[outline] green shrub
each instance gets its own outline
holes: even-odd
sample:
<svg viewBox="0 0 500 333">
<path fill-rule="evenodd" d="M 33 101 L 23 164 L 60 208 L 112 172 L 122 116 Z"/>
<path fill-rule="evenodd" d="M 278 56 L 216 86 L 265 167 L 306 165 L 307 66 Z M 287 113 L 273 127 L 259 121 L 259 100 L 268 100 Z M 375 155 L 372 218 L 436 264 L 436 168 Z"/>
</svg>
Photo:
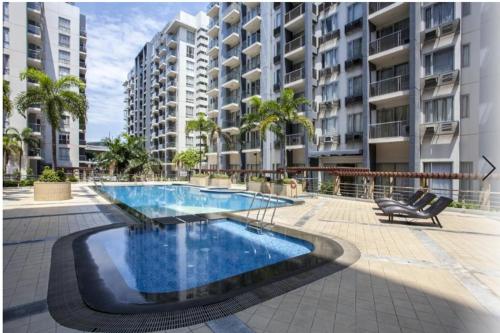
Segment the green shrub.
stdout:
<svg viewBox="0 0 500 333">
<path fill-rule="evenodd" d="M 333 183 L 329 183 L 325 182 L 321 184 L 320 189 L 320 193 L 325 194 L 332 194 L 333 192 Z"/>
<path fill-rule="evenodd" d="M 221 174 L 213 173 L 215 174 L 210 174 L 210 178 L 213 179 L 226 179 L 231 178 L 227 175 L 225 174 Z"/>
<path fill-rule="evenodd" d="M 197 177 L 201 178 L 208 177 L 208 176 L 207 174 L 195 173 L 196 174 L 192 174 L 191 177 Z"/>
<path fill-rule="evenodd" d="M 17 187 L 19 183 L 18 182 L 17 180 L 4 180 L 3 183 L 3 187 Z"/>
<path fill-rule="evenodd" d="M 284 178 L 282 179 L 276 180 L 275 183 L 278 184 L 282 185 L 285 184 L 291 184 L 295 181 L 296 183 L 296 180 L 292 178 Z"/>
<path fill-rule="evenodd" d="M 58 173 L 51 168 L 47 166 L 46 166 L 43 171 L 39 179 L 40 182 L 59 182 L 61 181 L 58 175 Z"/>
<path fill-rule="evenodd" d="M 77 182 L 78 180 L 74 175 L 70 175 L 68 178 L 69 181 L 72 182 Z"/>
<path fill-rule="evenodd" d="M 34 180 L 32 179 L 24 179 L 22 180 L 21 180 L 19 184 L 21 185 L 19 186 L 33 186 L 34 182 Z"/>
<path fill-rule="evenodd" d="M 66 181 L 66 174 L 65 174 L 63 169 L 60 169 L 56 171 L 56 173 L 59 179 L 59 181 L 63 182 Z"/>
<path fill-rule="evenodd" d="M 267 180 L 263 177 L 255 176 L 251 176 L 250 179 L 250 181 L 255 182 L 264 182 Z"/>
</svg>

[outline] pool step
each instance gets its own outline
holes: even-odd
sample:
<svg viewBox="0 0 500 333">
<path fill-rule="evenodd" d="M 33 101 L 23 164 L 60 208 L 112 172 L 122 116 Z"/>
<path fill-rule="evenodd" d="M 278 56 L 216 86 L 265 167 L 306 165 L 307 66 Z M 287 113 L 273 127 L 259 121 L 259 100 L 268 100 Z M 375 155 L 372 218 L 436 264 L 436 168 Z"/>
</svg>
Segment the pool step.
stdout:
<svg viewBox="0 0 500 333">
<path fill-rule="evenodd" d="M 186 215 L 182 216 L 173 216 L 169 217 L 155 218 L 154 221 L 157 222 L 164 224 L 172 224 L 187 223 L 204 222 L 208 222 L 208 220 L 206 217 L 195 215 Z"/>
</svg>

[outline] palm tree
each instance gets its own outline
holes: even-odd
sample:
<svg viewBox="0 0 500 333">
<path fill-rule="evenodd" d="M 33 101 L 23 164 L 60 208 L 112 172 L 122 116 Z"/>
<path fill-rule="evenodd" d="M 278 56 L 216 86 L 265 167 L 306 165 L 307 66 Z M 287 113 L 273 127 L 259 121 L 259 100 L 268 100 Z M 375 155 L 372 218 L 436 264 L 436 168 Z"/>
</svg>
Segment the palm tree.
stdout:
<svg viewBox="0 0 500 333">
<path fill-rule="evenodd" d="M 4 119 L 3 117 L 5 127 L 6 121 L 10 116 L 12 112 L 12 103 L 10 99 L 10 85 L 8 81 L 4 80 L 3 81 L 3 109 Z"/>
<path fill-rule="evenodd" d="M 3 171 L 5 175 L 6 171 L 7 165 L 11 157 L 12 156 L 17 154 L 20 153 L 21 147 L 20 143 L 16 137 L 10 134 L 5 133 L 3 136 L 3 162 L 4 160 Z"/>
<path fill-rule="evenodd" d="M 213 120 L 207 118 L 204 113 L 201 112 L 197 114 L 197 118 L 187 121 L 186 126 L 186 133 L 189 134 L 193 132 L 199 132 L 200 144 L 199 150 L 200 158 L 199 165 L 200 163 L 200 170 L 201 170 L 202 157 L 201 159 L 202 152 L 202 134 L 211 131 L 215 123 Z"/>
<path fill-rule="evenodd" d="M 174 163 L 178 166 L 181 165 L 187 169 L 188 173 L 190 173 L 192 168 L 193 168 L 198 164 L 201 159 L 201 154 L 194 149 L 192 148 L 181 152 L 177 153 L 174 157 L 172 161 Z"/>
<path fill-rule="evenodd" d="M 21 171 L 22 165 L 22 158 L 24 151 L 24 147 L 27 143 L 27 145 L 33 147 L 39 147 L 39 140 L 33 136 L 33 132 L 31 128 L 24 128 L 20 133 L 16 128 L 10 127 L 6 130 L 6 135 L 14 138 L 18 142 L 19 146 L 18 152 L 19 156 L 19 171 Z"/>
<path fill-rule="evenodd" d="M 220 168 L 220 138 L 224 138 L 224 141 L 229 144 L 233 144 L 233 139 L 229 133 L 225 132 L 223 132 L 221 127 L 216 123 L 213 120 L 209 119 L 209 128 L 208 132 L 209 138 L 209 142 L 212 143 L 214 139 L 216 140 L 217 152 L 216 150 L 217 156 L 217 173 L 219 172 Z"/>
<path fill-rule="evenodd" d="M 286 129 L 288 125 L 295 124 L 301 125 L 306 131 L 308 138 L 312 137 L 314 133 L 314 127 L 311 121 L 306 116 L 300 115 L 298 110 L 304 106 L 310 104 L 309 100 L 303 97 L 295 97 L 294 90 L 287 88 L 282 91 L 279 101 L 268 101 L 262 102 L 262 108 L 267 113 L 260 123 L 260 128 L 261 136 L 265 138 L 266 131 L 269 130 L 277 135 L 280 143 L 282 164 L 284 168 L 285 177 L 287 176 L 286 135 Z"/>
<path fill-rule="evenodd" d="M 43 113 L 45 114 L 51 126 L 52 154 L 52 166 L 55 170 L 57 166 L 56 143 L 56 131 L 60 125 L 60 121 L 65 111 L 69 112 L 73 117 L 82 120 L 86 120 L 87 102 L 85 94 L 80 94 L 79 89 L 83 89 L 85 85 L 80 79 L 74 76 L 65 76 L 57 80 L 53 80 L 45 73 L 33 68 L 29 68 L 20 74 L 21 80 L 32 80 L 38 82 L 39 86 L 30 86 L 25 92 L 21 92 L 17 97 L 15 102 L 16 106 L 20 113 L 24 115 L 29 107 L 35 104 L 39 104 Z"/>
</svg>

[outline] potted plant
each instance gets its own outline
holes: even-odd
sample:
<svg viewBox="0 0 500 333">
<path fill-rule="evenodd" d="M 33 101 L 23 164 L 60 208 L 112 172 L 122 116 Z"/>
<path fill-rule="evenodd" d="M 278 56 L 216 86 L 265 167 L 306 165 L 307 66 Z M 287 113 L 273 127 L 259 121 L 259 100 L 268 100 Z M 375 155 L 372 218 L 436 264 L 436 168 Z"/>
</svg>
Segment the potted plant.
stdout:
<svg viewBox="0 0 500 333">
<path fill-rule="evenodd" d="M 271 185 L 270 187 L 270 182 L 267 181 L 266 178 L 258 176 L 251 176 L 247 186 L 247 190 L 249 191 L 265 193 L 270 193 Z"/>
<path fill-rule="evenodd" d="M 194 174 L 192 174 L 189 181 L 190 184 L 198 186 L 208 186 L 209 184 L 209 176 L 208 174 L 196 173 Z"/>
<path fill-rule="evenodd" d="M 34 197 L 35 201 L 45 201 L 66 200 L 71 199 L 71 182 L 66 181 L 66 177 L 63 171 L 61 170 L 56 171 L 51 168 L 46 166 L 43 171 L 37 182 L 34 182 Z"/>
<path fill-rule="evenodd" d="M 230 177 L 226 174 L 215 173 L 210 175 L 209 184 L 211 186 L 218 187 L 222 187 L 229 188 L 231 185 L 231 181 Z"/>
<path fill-rule="evenodd" d="M 291 197 L 294 197 L 302 194 L 303 190 L 303 185 L 292 178 L 284 178 L 271 183 L 271 192 L 276 195 Z"/>
</svg>

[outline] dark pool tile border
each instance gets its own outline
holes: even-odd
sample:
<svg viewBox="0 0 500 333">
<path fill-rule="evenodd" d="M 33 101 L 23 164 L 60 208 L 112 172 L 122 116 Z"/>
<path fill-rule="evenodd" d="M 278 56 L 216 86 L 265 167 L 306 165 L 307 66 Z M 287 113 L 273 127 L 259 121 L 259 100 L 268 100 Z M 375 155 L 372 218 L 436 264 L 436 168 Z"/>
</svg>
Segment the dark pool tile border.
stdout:
<svg viewBox="0 0 500 333">
<path fill-rule="evenodd" d="M 359 251 L 351 244 L 339 239 L 334 239 L 343 249 L 343 254 L 333 262 L 329 262 L 322 265 L 270 283 L 259 285 L 252 289 L 219 302 L 195 306 L 184 309 L 161 312 L 134 314 L 114 314 L 97 311 L 90 308 L 86 305 L 80 294 L 75 267 L 75 262 L 72 250 L 74 240 L 85 235 L 90 230 L 84 230 L 59 239 L 54 245 L 52 259 L 47 300 L 49 311 L 55 320 L 62 325 L 71 328 L 89 331 L 116 332 L 146 332 L 183 327 L 202 323 L 230 315 L 310 283 L 346 268 L 359 259 Z M 109 225 L 91 229 L 94 230 L 105 230 L 110 228 Z M 294 230 L 275 226 L 272 228 Z"/>
</svg>

